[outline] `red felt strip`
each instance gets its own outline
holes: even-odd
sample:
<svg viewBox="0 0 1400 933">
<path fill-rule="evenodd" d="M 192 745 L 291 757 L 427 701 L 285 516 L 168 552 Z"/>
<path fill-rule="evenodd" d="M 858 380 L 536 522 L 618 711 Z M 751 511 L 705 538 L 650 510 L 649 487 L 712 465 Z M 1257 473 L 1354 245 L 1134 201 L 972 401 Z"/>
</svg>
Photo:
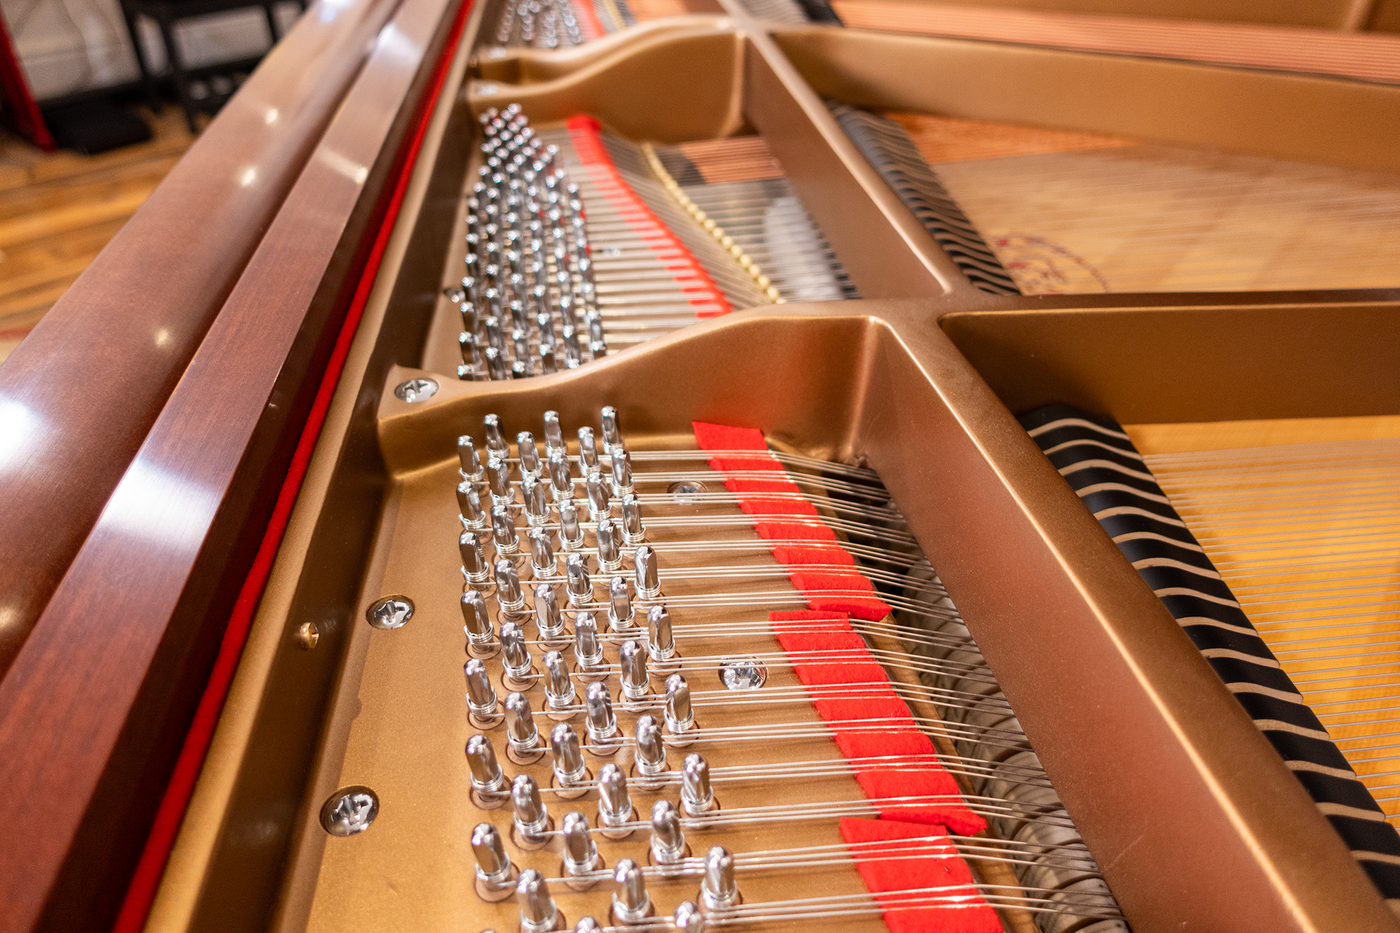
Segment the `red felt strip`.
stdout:
<svg viewBox="0 0 1400 933">
<path fill-rule="evenodd" d="M 678 260 L 671 268 L 673 277 L 684 292 L 695 295 L 690 300 L 691 305 L 697 307 L 696 317 L 707 318 L 731 312 L 733 307 L 705 269 L 630 187 L 615 166 L 602 141 L 600 123 L 591 116 L 577 115 L 569 120 L 567 126 L 576 152 L 581 162 L 591 169 L 594 181 L 612 206 L 655 254 Z M 701 307 L 713 304 L 713 308 Z"/>
<path fill-rule="evenodd" d="M 940 827 L 886 820 L 841 819 L 840 830 L 851 851 L 865 885 L 885 908 L 883 918 L 892 933 L 1001 933 L 1000 920 L 974 887 L 972 874 Z M 926 906 L 898 906 L 902 900 L 937 896 L 942 903 Z M 917 840 L 917 853 L 893 851 L 900 842 Z M 907 891 L 903 898 L 894 896 Z"/>
</svg>

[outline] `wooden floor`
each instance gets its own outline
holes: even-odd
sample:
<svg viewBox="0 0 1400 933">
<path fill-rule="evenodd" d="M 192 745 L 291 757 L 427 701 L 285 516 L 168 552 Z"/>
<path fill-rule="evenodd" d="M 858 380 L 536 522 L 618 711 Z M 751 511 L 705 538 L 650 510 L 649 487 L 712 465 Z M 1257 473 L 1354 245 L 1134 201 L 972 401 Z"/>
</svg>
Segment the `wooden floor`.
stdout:
<svg viewBox="0 0 1400 933">
<path fill-rule="evenodd" d="M 193 141 L 178 107 L 168 106 L 160 116 L 143 113 L 156 134 L 152 141 L 94 156 L 81 156 L 67 150 L 46 155 L 8 132 L 0 131 L 0 362 L 5 359 L 149 195 Z"/>
</svg>

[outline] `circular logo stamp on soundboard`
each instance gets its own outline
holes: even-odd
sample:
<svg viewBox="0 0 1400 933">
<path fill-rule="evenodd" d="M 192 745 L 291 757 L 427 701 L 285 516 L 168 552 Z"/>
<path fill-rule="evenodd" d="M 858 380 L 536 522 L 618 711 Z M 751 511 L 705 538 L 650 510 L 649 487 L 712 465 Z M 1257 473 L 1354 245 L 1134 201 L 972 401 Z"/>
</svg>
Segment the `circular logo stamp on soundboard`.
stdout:
<svg viewBox="0 0 1400 933">
<path fill-rule="evenodd" d="M 989 238 L 993 249 L 1024 294 L 1074 294 L 1110 292 L 1109 284 L 1104 276 L 1084 259 L 1060 245 L 1042 237 L 1023 233 L 996 234 Z"/>
</svg>

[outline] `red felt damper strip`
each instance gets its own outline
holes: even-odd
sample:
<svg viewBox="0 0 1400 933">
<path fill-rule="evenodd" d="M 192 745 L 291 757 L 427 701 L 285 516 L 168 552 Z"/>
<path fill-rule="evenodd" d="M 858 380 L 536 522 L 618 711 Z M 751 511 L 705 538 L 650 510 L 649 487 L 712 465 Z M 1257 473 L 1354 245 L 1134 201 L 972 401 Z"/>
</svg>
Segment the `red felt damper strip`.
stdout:
<svg viewBox="0 0 1400 933">
<path fill-rule="evenodd" d="M 886 820 L 845 819 L 838 824 L 866 886 L 885 908 L 883 918 L 891 933 L 1001 933 L 1002 927 L 998 917 L 973 886 L 974 878 L 941 828 Z M 902 898 L 879 896 L 921 891 L 926 893 L 905 895 L 905 899 L 937 897 L 941 903 L 915 907 L 898 906 Z M 897 851 L 900 841 L 909 841 L 918 850 L 914 853 Z"/>
<path fill-rule="evenodd" d="M 591 116 L 577 115 L 569 120 L 567 126 L 576 152 L 581 162 L 593 171 L 599 190 L 653 252 L 672 261 L 667 266 L 681 291 L 695 294 L 689 301 L 695 306 L 712 304 L 718 306 L 718 310 L 709 309 L 697 310 L 696 317 L 707 318 L 730 313 L 733 307 L 702 265 L 630 187 L 616 167 L 601 139 L 601 124 Z"/>
</svg>

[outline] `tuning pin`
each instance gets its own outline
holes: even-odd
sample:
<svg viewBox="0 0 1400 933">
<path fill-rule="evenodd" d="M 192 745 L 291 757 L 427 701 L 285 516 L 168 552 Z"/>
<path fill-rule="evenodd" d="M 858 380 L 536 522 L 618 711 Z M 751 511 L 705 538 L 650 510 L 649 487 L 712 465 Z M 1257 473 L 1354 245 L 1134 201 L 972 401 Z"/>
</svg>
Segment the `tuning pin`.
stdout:
<svg viewBox="0 0 1400 933">
<path fill-rule="evenodd" d="M 588 916 L 583 916 L 577 923 L 574 928 L 573 933 L 603 933 L 604 927 L 594 917 Z M 489 931 L 484 931 L 484 933 L 489 933 Z"/>
<path fill-rule="evenodd" d="M 549 495 L 546 483 L 538 482 L 531 478 L 523 481 L 522 488 L 527 524 L 534 528 L 541 528 L 549 522 L 550 512 Z"/>
<path fill-rule="evenodd" d="M 633 494 L 633 483 L 630 453 L 619 445 L 611 451 L 611 485 L 613 494 L 620 498 Z"/>
<path fill-rule="evenodd" d="M 516 568 L 512 561 L 502 558 L 495 563 L 496 596 L 502 613 L 516 613 L 523 610 L 525 601 L 520 585 Z"/>
<path fill-rule="evenodd" d="M 464 481 L 457 486 L 456 492 L 461 518 L 464 528 L 473 531 L 482 531 L 489 527 L 489 518 L 482 504 L 478 488 L 472 481 Z"/>
<path fill-rule="evenodd" d="M 648 545 L 642 545 L 635 550 L 634 557 L 635 579 L 638 597 L 644 599 L 658 599 L 661 595 L 661 587 L 659 581 L 655 549 Z"/>
<path fill-rule="evenodd" d="M 598 559 L 601 570 L 610 573 L 616 572 L 622 568 L 622 554 L 620 544 L 620 534 L 614 522 L 609 518 L 604 518 L 598 522 L 596 529 Z"/>
<path fill-rule="evenodd" d="M 573 727 L 566 723 L 559 723 L 551 729 L 550 744 L 553 761 L 552 765 L 557 787 L 566 789 L 575 788 L 589 777 L 580 746 L 579 738 Z"/>
<path fill-rule="evenodd" d="M 544 876 L 538 870 L 526 869 L 520 873 L 516 888 L 517 901 L 520 908 L 520 933 L 550 933 L 558 926 L 559 916 L 555 901 L 549 893 Z"/>
<path fill-rule="evenodd" d="M 506 621 L 500 627 L 500 638 L 505 685 L 525 690 L 538 677 L 533 669 L 532 660 L 521 628 L 516 622 Z"/>
<path fill-rule="evenodd" d="M 607 686 L 600 682 L 590 683 L 585 693 L 585 706 L 590 750 L 594 755 L 605 756 L 614 753 L 619 743 L 617 724 Z"/>
<path fill-rule="evenodd" d="M 488 414 L 484 420 L 488 459 L 498 459 L 503 462 L 509 457 L 509 447 L 500 428 L 499 418 L 494 414 Z"/>
<path fill-rule="evenodd" d="M 509 477 L 509 464 L 505 459 L 492 456 L 488 461 L 487 466 L 488 484 L 492 502 L 494 507 L 507 507 L 511 505 L 514 499 L 514 494 Z"/>
<path fill-rule="evenodd" d="M 648 611 L 648 655 L 653 664 L 664 666 L 676 655 L 671 618 L 667 608 L 663 605 L 651 607 Z"/>
<path fill-rule="evenodd" d="M 464 627 L 469 649 L 482 654 L 493 653 L 498 647 L 484 599 L 480 593 L 468 587 L 463 592 L 461 599 L 461 609 L 464 620 Z"/>
<path fill-rule="evenodd" d="M 563 548 L 568 551 L 576 551 L 584 546 L 584 532 L 575 506 L 572 500 L 563 500 L 559 506 L 560 530 L 560 541 Z"/>
<path fill-rule="evenodd" d="M 651 816 L 651 835 L 650 850 L 653 863 L 657 865 L 675 864 L 685 858 L 687 851 L 685 835 L 681 825 L 680 815 L 673 804 L 666 800 L 657 800 L 653 806 Z"/>
<path fill-rule="evenodd" d="M 471 845 L 476 862 L 475 876 L 477 894 L 490 903 L 503 900 L 514 893 L 516 872 L 506 851 L 500 834 L 492 824 L 484 822 L 475 827 L 471 836 Z"/>
<path fill-rule="evenodd" d="M 603 323 L 600 317 L 588 317 L 587 323 L 589 338 L 589 350 L 595 359 L 601 359 L 606 353 L 607 347 L 604 332 Z"/>
<path fill-rule="evenodd" d="M 551 450 L 549 456 L 548 468 L 550 477 L 550 485 L 556 502 L 561 503 L 572 498 L 573 490 L 571 471 L 571 462 L 562 450 Z"/>
<path fill-rule="evenodd" d="M 577 701 L 577 695 L 568 671 L 567 663 L 560 651 L 550 651 L 545 654 L 543 661 L 546 674 L 545 694 L 547 711 L 559 714 L 574 715 L 570 707 Z"/>
<path fill-rule="evenodd" d="M 567 635 L 558 600 L 556 587 L 549 583 L 541 583 L 534 588 L 534 606 L 536 623 L 541 642 L 550 643 L 560 643 Z"/>
<path fill-rule="evenodd" d="M 638 717 L 635 727 L 635 737 L 636 743 L 634 764 L 639 778 L 653 777 L 667 771 L 667 755 L 661 728 L 654 717 L 647 714 Z"/>
<path fill-rule="evenodd" d="M 668 677 L 665 684 L 665 711 L 664 716 L 667 730 L 678 737 L 694 729 L 694 716 L 687 682 L 681 674 L 675 673 Z"/>
<path fill-rule="evenodd" d="M 627 825 L 632 822 L 634 811 L 627 785 L 625 774 L 617 764 L 609 762 L 602 765 L 598 773 L 599 803 L 598 821 L 600 830 L 610 838 L 623 838 L 635 830 Z"/>
<path fill-rule="evenodd" d="M 609 585 L 609 606 L 608 610 L 609 626 L 612 631 L 621 633 L 631 631 L 635 626 L 635 613 L 632 607 L 630 592 L 626 580 L 621 576 L 611 578 Z"/>
<path fill-rule="evenodd" d="M 625 543 L 630 546 L 637 546 L 645 540 L 645 527 L 642 520 L 642 514 L 640 502 L 635 495 L 629 494 L 623 498 L 622 505 L 623 538 Z"/>
<path fill-rule="evenodd" d="M 581 472 L 585 475 L 599 470 L 600 466 L 599 454 L 594 433 L 590 427 L 583 427 L 578 430 L 580 452 Z"/>
<path fill-rule="evenodd" d="M 493 724 L 501 719 L 497 695 L 492 686 L 484 663 L 479 658 L 470 658 L 463 667 L 467 686 L 467 698 L 469 714 L 482 724 Z"/>
<path fill-rule="evenodd" d="M 521 476 L 539 477 L 543 469 L 534 438 L 530 432 L 520 432 L 517 436 L 517 447 L 519 454 Z"/>
<path fill-rule="evenodd" d="M 574 811 L 565 815 L 561 823 L 564 853 L 563 866 L 565 876 L 571 878 L 579 878 L 604 867 L 597 848 L 591 837 L 588 819 L 582 812 Z M 589 879 L 584 883 L 574 883 L 569 886 L 577 890 L 586 889 L 596 883 L 596 879 Z"/>
<path fill-rule="evenodd" d="M 610 515 L 610 496 L 608 484 L 603 481 L 601 473 L 595 470 L 586 474 L 585 486 L 590 517 L 595 522 L 600 521 Z"/>
<path fill-rule="evenodd" d="M 503 505 L 496 505 L 492 511 L 493 540 L 498 556 L 516 555 L 519 551 L 519 540 L 514 521 L 509 508 Z"/>
<path fill-rule="evenodd" d="M 484 480 L 484 469 L 477 453 L 472 436 L 463 435 L 457 438 L 457 447 L 459 459 L 459 470 L 464 479 L 474 482 L 480 482 Z"/>
<path fill-rule="evenodd" d="M 537 351 L 539 359 L 539 368 L 542 375 L 556 374 L 559 370 L 556 352 L 553 343 L 541 342 Z"/>
<path fill-rule="evenodd" d="M 499 381 L 511 378 L 511 373 L 508 361 L 500 347 L 494 346 L 488 346 L 483 353 L 484 364 L 490 379 Z M 498 321 L 494 318 L 488 318 L 485 325 L 489 336 L 495 336 L 499 339 L 500 330 Z M 496 325 L 493 330 L 493 321 Z"/>
<path fill-rule="evenodd" d="M 607 406 L 601 409 L 601 421 L 604 451 L 610 455 L 615 454 L 616 450 L 624 445 L 620 429 L 618 414 L 614 406 Z"/>
<path fill-rule="evenodd" d="M 462 563 L 462 572 L 467 582 L 473 585 L 487 585 L 490 581 L 490 569 L 486 563 L 483 549 L 479 536 L 471 531 L 466 531 L 459 536 L 459 552 Z"/>
<path fill-rule="evenodd" d="M 705 933 L 706 926 L 704 916 L 699 906 L 690 901 L 684 901 L 676 909 L 673 915 L 673 924 L 675 933 Z"/>
<path fill-rule="evenodd" d="M 519 759 L 537 760 L 542 753 L 539 734 L 528 699 L 522 692 L 510 692 L 505 699 L 506 727 L 509 750 Z"/>
<path fill-rule="evenodd" d="M 472 787 L 482 799 L 498 802 L 506 794 L 506 783 L 504 775 L 496 757 L 493 746 L 488 737 L 478 734 L 471 737 L 466 744 L 465 750 L 468 761 Z"/>
<path fill-rule="evenodd" d="M 614 921 L 619 924 L 637 924 L 645 922 L 652 912 L 652 907 L 640 866 L 632 859 L 620 859 L 614 869 L 614 879 L 619 889 L 613 894 L 612 909 Z"/>
<path fill-rule="evenodd" d="M 598 637 L 595 619 L 591 612 L 579 612 L 575 619 L 575 658 L 579 672 L 587 677 L 598 677 L 605 676 L 603 647 Z"/>
<path fill-rule="evenodd" d="M 585 558 L 579 554 L 570 554 L 566 562 L 567 596 L 570 604 L 578 609 L 593 603 L 593 590 Z"/>
<path fill-rule="evenodd" d="M 619 651 L 621 670 L 621 691 L 624 698 L 629 701 L 635 702 L 646 698 L 650 692 L 649 676 L 647 666 L 647 654 L 640 642 L 633 640 L 622 644 Z"/>
<path fill-rule="evenodd" d="M 567 369 L 574 369 L 581 365 L 583 361 L 582 343 L 574 325 L 565 322 L 561 329 L 561 336 L 563 345 L 565 365 Z"/>
<path fill-rule="evenodd" d="M 531 555 L 531 566 L 533 574 L 536 579 L 544 579 L 556 576 L 558 571 L 551 538 L 547 531 L 542 528 L 535 528 L 530 533 Z"/>
<path fill-rule="evenodd" d="M 567 453 L 560 422 L 558 412 L 550 410 L 543 414 L 545 441 L 547 454 L 551 456 L 556 452 L 563 454 Z"/>
<path fill-rule="evenodd" d="M 697 817 L 714 811 L 717 807 L 711 785 L 709 766 L 704 757 L 697 753 L 692 753 L 685 758 L 682 770 L 683 779 L 681 797 L 682 808 L 688 816 Z"/>
<path fill-rule="evenodd" d="M 733 855 L 723 846 L 715 846 L 709 850 L 705 860 L 704 871 L 704 879 L 701 892 L 701 903 L 708 912 L 734 907 L 741 901 L 735 877 L 735 863 Z"/>
</svg>

